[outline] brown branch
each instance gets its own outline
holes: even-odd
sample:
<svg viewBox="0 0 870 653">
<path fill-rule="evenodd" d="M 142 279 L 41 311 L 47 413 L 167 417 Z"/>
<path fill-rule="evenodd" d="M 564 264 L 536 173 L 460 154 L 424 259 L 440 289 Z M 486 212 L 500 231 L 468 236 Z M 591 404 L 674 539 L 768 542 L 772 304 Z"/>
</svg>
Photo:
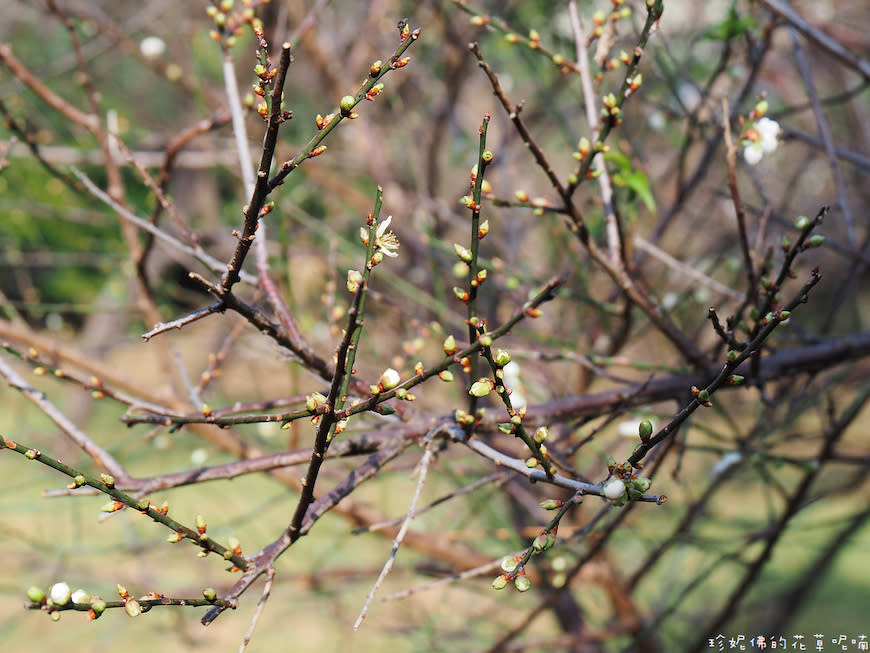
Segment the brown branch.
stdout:
<svg viewBox="0 0 870 653">
<path fill-rule="evenodd" d="M 256 177 L 256 181 L 251 198 L 245 208 L 244 215 L 244 226 L 235 251 L 228 265 L 220 286 L 221 294 L 227 294 L 240 279 L 240 270 L 254 240 L 261 211 L 269 192 L 268 177 L 274 155 L 280 125 L 289 118 L 289 114 L 282 109 L 283 92 L 287 71 L 291 61 L 290 44 L 285 42 L 282 46 L 281 57 L 273 84 L 271 99 L 271 112 L 267 126 L 261 158 Z"/>
</svg>

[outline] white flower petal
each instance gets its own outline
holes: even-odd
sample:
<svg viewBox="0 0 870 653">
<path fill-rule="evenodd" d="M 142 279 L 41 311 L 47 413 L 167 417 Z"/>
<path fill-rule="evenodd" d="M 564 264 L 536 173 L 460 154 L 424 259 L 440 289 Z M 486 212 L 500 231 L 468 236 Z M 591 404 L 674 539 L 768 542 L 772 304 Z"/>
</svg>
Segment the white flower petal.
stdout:
<svg viewBox="0 0 870 653">
<path fill-rule="evenodd" d="M 383 236 L 386 232 L 391 222 L 392 216 L 390 215 L 382 222 L 378 224 L 376 235 L 379 238 Z"/>
<path fill-rule="evenodd" d="M 743 158 L 748 165 L 753 166 L 757 164 L 761 159 L 763 155 L 763 151 L 757 143 L 752 143 L 745 146 L 743 152 Z"/>
</svg>

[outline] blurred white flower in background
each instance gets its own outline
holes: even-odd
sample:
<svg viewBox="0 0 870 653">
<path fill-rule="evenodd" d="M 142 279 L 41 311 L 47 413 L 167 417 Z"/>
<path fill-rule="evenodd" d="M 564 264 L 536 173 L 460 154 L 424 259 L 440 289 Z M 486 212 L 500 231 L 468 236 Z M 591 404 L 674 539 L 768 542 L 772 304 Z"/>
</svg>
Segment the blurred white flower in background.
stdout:
<svg viewBox="0 0 870 653">
<path fill-rule="evenodd" d="M 511 392 L 510 396 L 512 405 L 515 409 L 519 409 L 526 405 L 527 401 L 521 391 L 522 385 L 520 378 L 520 367 L 514 360 L 503 367 L 503 371 L 504 375 L 502 379 L 505 385 Z"/>
<path fill-rule="evenodd" d="M 154 36 L 144 37 L 140 42 L 140 51 L 145 58 L 153 59 L 162 55 L 166 49 L 166 44 L 161 38 Z"/>
</svg>

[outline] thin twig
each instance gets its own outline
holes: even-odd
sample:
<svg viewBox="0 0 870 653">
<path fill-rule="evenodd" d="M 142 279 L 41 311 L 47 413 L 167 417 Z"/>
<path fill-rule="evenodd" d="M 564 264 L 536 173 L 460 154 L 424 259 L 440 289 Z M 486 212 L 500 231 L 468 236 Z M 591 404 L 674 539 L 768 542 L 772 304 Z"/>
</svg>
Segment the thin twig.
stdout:
<svg viewBox="0 0 870 653">
<path fill-rule="evenodd" d="M 275 569 L 272 567 L 266 571 L 266 579 L 262 595 L 259 600 L 254 614 L 252 618 L 248 629 L 238 650 L 238 653 L 244 653 L 252 637 L 254 631 L 259 621 L 265 607 L 265 605 L 270 596 L 271 591 L 275 576 Z"/>
<path fill-rule="evenodd" d="M 18 390 L 30 400 L 47 416 L 78 446 L 93 460 L 95 464 L 108 472 L 119 482 L 129 481 L 130 477 L 122 465 L 107 451 L 98 445 L 86 434 L 80 429 L 40 391 L 28 384 L 4 358 L 0 357 L 0 374 L 6 379 L 10 386 Z"/>
<path fill-rule="evenodd" d="M 355 631 L 359 629 L 368 611 L 370 605 L 379 588 L 392 568 L 399 548 L 404 538 L 415 512 L 416 508 L 428 471 L 429 465 L 433 457 L 433 438 L 438 429 L 432 431 L 424 438 L 425 448 L 423 456 L 419 464 L 419 474 L 414 493 L 407 512 L 399 530 L 394 539 L 392 549 L 377 579 L 371 589 L 353 627 Z"/>
<path fill-rule="evenodd" d="M 85 186 L 88 191 L 115 211 L 120 217 L 168 244 L 179 251 L 197 260 L 213 272 L 220 273 L 226 269 L 226 265 L 217 259 L 209 255 L 200 248 L 187 245 L 145 219 L 138 217 L 131 211 L 114 200 L 94 183 L 88 176 L 73 165 L 70 170 Z M 251 285 L 257 285 L 256 277 L 241 271 L 240 276 L 242 281 Z"/>
</svg>

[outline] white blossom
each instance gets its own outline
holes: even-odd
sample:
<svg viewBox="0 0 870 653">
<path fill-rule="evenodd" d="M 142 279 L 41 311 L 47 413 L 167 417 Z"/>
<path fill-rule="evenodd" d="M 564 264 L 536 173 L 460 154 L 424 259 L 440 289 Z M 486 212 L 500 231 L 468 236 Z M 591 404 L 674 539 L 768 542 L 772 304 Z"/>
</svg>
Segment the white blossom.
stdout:
<svg viewBox="0 0 870 653">
<path fill-rule="evenodd" d="M 399 246 L 399 241 L 397 236 L 391 231 L 387 231 L 391 222 L 392 216 L 388 216 L 383 222 L 379 223 L 376 233 L 375 249 L 390 257 L 397 257 L 398 253 L 396 251 Z"/>
<path fill-rule="evenodd" d="M 781 130 L 779 123 L 767 117 L 762 117 L 756 123 L 754 129 L 755 132 L 754 137 L 745 144 L 743 152 L 743 157 L 747 164 L 753 166 L 757 164 L 765 154 L 773 153 L 778 145 L 778 135 Z"/>
<path fill-rule="evenodd" d="M 91 594 L 84 590 L 80 588 L 73 592 L 71 596 L 72 602 L 76 604 L 89 604 L 91 601 Z"/>
<path fill-rule="evenodd" d="M 602 493 L 604 497 L 612 501 L 620 499 L 625 494 L 625 483 L 620 479 L 614 478 L 602 487 Z"/>
<path fill-rule="evenodd" d="M 49 591 L 49 596 L 54 604 L 62 606 L 67 604 L 71 597 L 71 590 L 68 584 L 64 582 L 59 582 L 52 585 Z"/>
</svg>

